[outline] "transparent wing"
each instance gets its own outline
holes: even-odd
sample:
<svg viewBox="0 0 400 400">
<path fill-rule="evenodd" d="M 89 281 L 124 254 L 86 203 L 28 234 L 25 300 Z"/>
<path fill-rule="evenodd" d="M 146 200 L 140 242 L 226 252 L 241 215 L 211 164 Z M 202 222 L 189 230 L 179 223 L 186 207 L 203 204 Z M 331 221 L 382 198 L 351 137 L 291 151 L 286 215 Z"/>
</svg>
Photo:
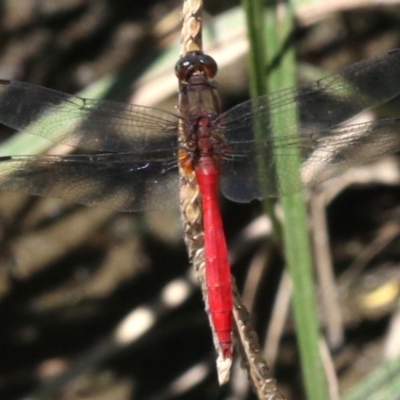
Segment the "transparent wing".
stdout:
<svg viewBox="0 0 400 400">
<path fill-rule="evenodd" d="M 29 133 L 40 136 L 55 142 L 94 151 L 104 151 L 109 152 L 126 151 L 130 149 L 141 150 L 148 150 L 152 147 L 161 148 L 156 139 L 162 138 L 163 148 L 177 148 L 177 129 L 179 117 L 162 110 L 117 102 L 85 99 L 31 84 L 14 81 L 0 80 L 0 123 L 18 130 L 25 130 Z"/>
<path fill-rule="evenodd" d="M 328 179 L 341 174 L 351 167 L 374 161 L 385 155 L 393 154 L 400 151 L 400 119 L 386 119 L 372 122 L 339 127 L 306 136 L 275 138 L 261 143 L 247 142 L 239 142 L 231 144 L 222 166 L 221 186 L 224 194 L 230 199 L 240 202 L 246 202 L 267 197 L 274 197 L 279 194 L 292 194 L 306 187 L 311 187 Z M 280 177 L 276 165 L 276 153 L 288 159 L 296 157 L 300 148 L 302 162 L 299 174 L 300 180 L 289 171 L 283 168 L 280 172 Z M 263 167 L 258 171 L 257 162 Z"/>
<path fill-rule="evenodd" d="M 158 109 L 108 101 L 85 99 L 27 83 L 0 80 L 0 122 L 12 128 L 34 134 L 56 142 L 101 153 L 91 155 L 41 156 L 17 156 L 0 158 L 0 189 L 61 198 L 89 205 L 96 205 L 125 211 L 154 210 L 177 204 L 178 182 L 176 166 L 177 154 L 177 128 L 179 117 Z"/>
<path fill-rule="evenodd" d="M 284 90 L 243 103 L 223 114 L 219 118 L 228 146 L 228 154 L 223 162 L 221 182 L 223 192 L 228 198 L 238 201 L 249 201 L 256 198 L 260 199 L 269 196 L 276 196 L 279 190 L 287 194 L 300 190 L 304 186 L 315 184 L 338 174 L 345 169 L 362 162 L 367 162 L 379 157 L 378 150 L 383 147 L 386 152 L 396 152 L 395 148 L 387 149 L 387 145 L 396 143 L 397 122 L 375 124 L 367 125 L 363 124 L 340 129 L 340 124 L 364 110 L 387 101 L 400 93 L 400 51 L 396 50 L 355 64 L 337 73 L 310 84 Z M 296 145 L 300 147 L 303 162 L 302 171 L 303 182 L 301 188 L 290 172 L 281 171 L 280 182 L 285 182 L 283 187 L 278 188 L 275 155 L 277 151 L 285 157 L 294 157 Z M 273 128 L 271 121 L 280 116 L 284 137 L 275 137 L 272 132 Z M 362 145 L 366 145 L 369 151 L 375 150 L 373 156 L 356 157 L 357 152 L 363 153 Z M 319 177 L 303 176 L 306 171 L 319 171 Z M 373 139 L 377 149 L 371 149 L 372 135 L 382 135 L 382 138 Z M 261 131 L 260 139 L 256 140 L 254 132 L 257 126 Z M 355 139 L 349 138 L 350 131 L 355 135 Z M 333 159 L 343 160 L 339 163 L 332 163 Z M 297 115 L 297 120 L 292 117 L 293 113 Z M 257 159 L 262 168 L 258 169 Z M 350 145 L 352 149 L 342 149 Z M 366 137 L 361 139 L 362 131 Z"/>
<path fill-rule="evenodd" d="M 16 191 L 45 196 L 61 198 L 88 205 L 98 205 L 105 208 L 126 211 L 157 210 L 178 204 L 179 184 L 175 157 L 169 157 L 170 151 L 165 154 L 160 151 L 153 155 L 149 152 L 139 153 L 114 153 L 90 155 L 40 156 L 18 156 L 0 157 L 0 190 Z"/>
</svg>

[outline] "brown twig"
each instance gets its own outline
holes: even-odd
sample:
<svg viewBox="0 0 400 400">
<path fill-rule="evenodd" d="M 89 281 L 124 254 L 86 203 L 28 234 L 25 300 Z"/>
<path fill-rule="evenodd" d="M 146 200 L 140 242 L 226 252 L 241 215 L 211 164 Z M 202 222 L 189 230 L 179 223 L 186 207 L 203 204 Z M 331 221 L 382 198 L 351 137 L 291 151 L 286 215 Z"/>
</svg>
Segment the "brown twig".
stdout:
<svg viewBox="0 0 400 400">
<path fill-rule="evenodd" d="M 228 380 L 232 361 L 230 357 L 225 357 L 213 325 L 213 321 L 210 316 L 205 275 L 205 256 L 203 220 L 201 198 L 195 173 L 192 167 L 185 164 L 184 157 L 180 157 L 179 167 L 180 171 L 180 182 L 181 206 L 185 240 L 191 261 L 197 274 L 202 291 L 213 334 L 214 344 L 218 355 L 217 360 L 217 371 L 220 384 L 224 383 Z M 257 335 L 251 325 L 248 314 L 234 284 L 231 285 L 234 293 L 234 303 L 233 318 L 235 323 L 239 348 L 243 355 L 250 380 L 260 399 L 276 400 L 284 398 L 278 393 L 276 381 L 270 377 L 266 364 L 262 357 Z M 202 23 L 201 18 L 202 0 L 184 0 L 182 16 L 183 23 L 180 56 L 183 57 L 192 52 L 202 53 Z M 184 82 L 180 81 L 180 110 L 185 109 Z M 186 134 L 183 121 L 179 128 L 179 143 L 184 144 Z M 183 146 L 182 154 L 186 153 Z"/>
<path fill-rule="evenodd" d="M 194 170 L 191 168 L 186 168 L 184 163 L 179 162 L 180 182 L 180 193 L 182 218 L 184 233 L 184 238 L 188 251 L 190 260 L 196 272 L 197 276 L 203 295 L 206 310 L 208 314 L 213 337 L 214 345 L 218 354 L 217 361 L 217 371 L 220 384 L 226 383 L 230 375 L 231 359 L 225 358 L 218 339 L 214 329 L 212 320 L 209 311 L 208 296 L 205 278 L 205 264 L 204 241 L 203 218 L 200 194 Z M 202 0 L 184 0 L 182 15 L 183 24 L 181 36 L 181 47 L 180 56 L 183 57 L 191 52 L 202 52 L 201 23 Z M 182 121 L 179 126 L 179 143 L 185 143 L 185 133 Z M 179 98 L 180 104 L 182 106 L 182 97 Z"/>
<path fill-rule="evenodd" d="M 276 380 L 271 376 L 265 360 L 263 358 L 261 349 L 257 335 L 251 323 L 250 317 L 248 312 L 242 303 L 242 301 L 234 282 L 233 281 L 234 303 L 234 308 L 233 313 L 238 342 L 238 346 L 243 358 L 243 364 L 248 372 L 250 381 L 256 393 L 259 400 L 282 400 L 285 398 L 279 393 Z"/>
<path fill-rule="evenodd" d="M 182 15 L 181 47 L 180 53 L 180 57 L 184 57 L 187 53 L 196 51 L 201 53 L 202 49 L 202 23 L 201 16 L 203 5 L 203 0 L 184 0 Z"/>
</svg>

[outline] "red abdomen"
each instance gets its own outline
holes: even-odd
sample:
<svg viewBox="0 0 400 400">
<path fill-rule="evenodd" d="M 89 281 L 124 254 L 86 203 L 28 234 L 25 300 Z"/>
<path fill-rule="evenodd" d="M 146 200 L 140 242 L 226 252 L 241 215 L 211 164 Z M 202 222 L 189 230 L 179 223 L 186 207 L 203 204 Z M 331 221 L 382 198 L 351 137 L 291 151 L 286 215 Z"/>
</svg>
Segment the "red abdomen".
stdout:
<svg viewBox="0 0 400 400">
<path fill-rule="evenodd" d="M 218 201 L 218 188 L 219 172 L 212 157 L 205 157 L 198 162 L 195 171 L 202 199 L 203 213 L 203 220 L 205 248 L 206 283 L 208 291 L 208 302 L 211 319 L 224 358 L 232 358 L 232 312 L 233 304 L 231 284 L 231 275 L 228 257 L 228 253 Z"/>
</svg>

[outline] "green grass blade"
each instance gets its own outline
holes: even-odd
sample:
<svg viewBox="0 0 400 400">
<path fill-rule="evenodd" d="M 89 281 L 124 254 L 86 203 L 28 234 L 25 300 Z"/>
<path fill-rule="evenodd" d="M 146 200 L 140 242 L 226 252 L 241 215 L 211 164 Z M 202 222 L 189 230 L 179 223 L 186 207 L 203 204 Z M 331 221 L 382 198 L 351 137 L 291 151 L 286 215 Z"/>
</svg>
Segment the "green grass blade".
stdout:
<svg viewBox="0 0 400 400">
<path fill-rule="evenodd" d="M 283 231 L 286 262 L 293 282 L 293 308 L 295 316 L 297 335 L 301 358 L 302 370 L 308 400 L 320 400 L 329 399 L 329 394 L 319 349 L 319 332 L 310 247 L 307 225 L 307 215 L 302 193 L 294 195 L 282 197 L 281 201 L 285 217 Z M 242 0 L 246 11 L 250 43 L 250 66 L 251 92 L 253 96 L 262 95 L 266 89 L 274 91 L 295 85 L 296 68 L 294 54 L 289 40 L 293 27 L 292 22 L 293 18 L 291 9 L 282 2 L 268 8 L 266 18 L 258 0 Z M 300 153 L 295 157 L 284 157 L 277 151 L 275 155 L 276 163 L 276 172 L 278 179 L 289 171 L 300 180 Z M 291 115 L 287 111 L 284 116 L 272 114 L 270 121 L 274 135 L 285 135 L 285 128 L 290 123 L 289 118 L 295 125 L 297 117 L 295 110 Z M 266 77 L 266 65 L 273 65 L 272 61 L 278 66 Z M 255 129 L 256 135 L 261 133 L 256 123 Z M 285 181 L 281 180 L 280 186 L 285 187 Z"/>
<path fill-rule="evenodd" d="M 285 255 L 286 261 L 293 283 L 292 303 L 296 325 L 297 339 L 300 352 L 302 371 L 308 400 L 318 400 L 329 399 L 329 392 L 319 349 L 319 332 L 317 307 L 314 289 L 314 278 L 312 268 L 312 260 L 308 230 L 306 207 L 302 193 L 280 197 L 284 214 L 283 229 Z M 296 71 L 294 51 L 289 39 L 293 31 L 293 12 L 289 2 L 278 2 L 277 7 L 271 7 L 267 10 L 266 35 L 267 63 L 271 65 L 280 59 L 279 68 L 273 68 L 268 77 L 268 88 L 271 92 L 296 85 Z M 290 175 L 300 181 L 300 152 L 292 157 L 281 156 L 277 150 L 276 159 L 277 176 L 281 187 L 285 187 L 285 181 L 279 179 L 289 171 Z M 276 136 L 286 136 L 285 127 L 295 124 L 297 120 L 296 109 L 294 111 L 271 115 L 272 130 Z"/>
<path fill-rule="evenodd" d="M 249 42 L 249 76 L 250 94 L 252 98 L 258 97 L 267 93 L 267 84 L 265 72 L 266 61 L 265 50 L 265 31 L 264 6 L 262 2 L 255 0 L 242 0 L 242 4 L 245 12 Z M 275 239 L 280 242 L 282 237 L 281 226 L 275 214 L 274 207 L 275 201 L 271 199 L 264 199 L 263 204 L 264 212 L 270 216 L 273 226 L 273 230 Z M 255 120 L 253 130 L 254 128 L 255 136 L 260 142 L 265 134 L 263 121 Z M 263 165 L 263 161 L 261 158 L 258 163 L 258 169 L 261 171 L 268 167 Z"/>
</svg>

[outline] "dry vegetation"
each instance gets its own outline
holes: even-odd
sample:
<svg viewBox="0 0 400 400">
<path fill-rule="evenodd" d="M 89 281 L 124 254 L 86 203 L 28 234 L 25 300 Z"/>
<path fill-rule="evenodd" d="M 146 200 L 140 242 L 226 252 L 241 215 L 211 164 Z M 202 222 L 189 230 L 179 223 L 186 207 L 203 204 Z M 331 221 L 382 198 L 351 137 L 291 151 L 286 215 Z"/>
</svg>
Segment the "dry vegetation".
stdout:
<svg viewBox="0 0 400 400">
<path fill-rule="evenodd" d="M 179 277 L 191 282 L 185 248 L 182 241 L 178 211 L 140 214 L 126 214 L 74 205 L 55 199 L 29 197 L 18 194 L 1 193 L 0 200 L 0 396 L 2 400 L 21 399 L 106 400 L 190 398 L 252 398 L 245 376 L 235 368 L 231 384 L 219 389 L 214 369 L 214 351 L 199 292 L 194 285 L 184 301 L 165 304 L 161 295 L 166 285 Z M 400 175 L 395 156 L 371 167 L 357 169 L 323 185 L 310 203 L 310 223 L 316 239 L 313 243 L 319 275 L 324 277 L 316 288 L 321 299 L 321 323 L 334 356 L 325 362 L 337 372 L 340 392 L 344 393 L 389 357 L 399 353 L 398 298 L 400 287 Z M 103 85 L 108 99 L 143 102 L 143 92 L 159 106 L 170 110 L 177 101 L 173 62 L 167 64 L 160 56 L 179 41 L 179 1 L 92 0 L 4 0 L 0 2 L 1 15 L 0 78 L 21 80 L 71 93 Z M 224 219 L 234 261 L 234 272 L 261 338 L 267 338 L 268 359 L 286 396 L 291 399 L 302 399 L 302 387 L 292 318 L 286 315 L 289 290 L 282 271 L 283 262 L 257 204 L 239 205 L 223 201 Z M 377 53 L 400 46 L 400 5 L 395 1 L 325 1 L 298 6 L 298 28 L 295 34 L 300 80 L 312 80 Z M 212 54 L 221 65 L 219 79 L 224 106 L 229 107 L 247 97 L 245 55 L 238 43 L 244 42 L 244 27 L 231 22 L 232 38 L 216 45 Z M 205 3 L 209 25 L 238 4 L 223 0 Z M 400 116 L 397 99 L 379 110 L 379 117 Z M 160 72 L 154 87 L 154 79 L 137 81 L 157 63 Z M 143 334 L 136 333 L 129 323 L 128 316 L 140 318 Z M 142 307 L 150 307 L 158 319 L 149 322 Z M 2 129 L 4 142 L 10 135 L 10 130 Z M 237 41 L 238 54 L 233 53 L 232 40 Z M 328 297 L 332 286 L 337 292 Z M 145 105 L 156 105 L 150 99 Z"/>
</svg>

